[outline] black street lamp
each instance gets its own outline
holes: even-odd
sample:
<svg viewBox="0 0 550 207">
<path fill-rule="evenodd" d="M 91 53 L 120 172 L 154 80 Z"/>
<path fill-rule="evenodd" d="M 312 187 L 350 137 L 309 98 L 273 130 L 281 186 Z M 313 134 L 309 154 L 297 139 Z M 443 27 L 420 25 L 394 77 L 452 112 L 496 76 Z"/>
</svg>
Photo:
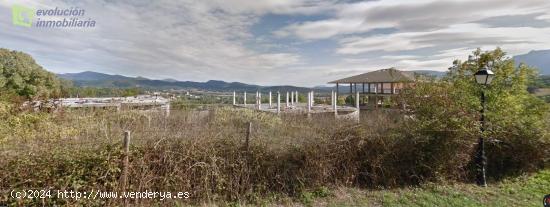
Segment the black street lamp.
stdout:
<svg viewBox="0 0 550 207">
<path fill-rule="evenodd" d="M 485 187 L 487 186 L 486 181 L 485 171 L 487 163 L 487 160 L 485 155 L 484 144 L 483 132 L 485 131 L 485 93 L 482 89 L 481 96 L 481 103 L 482 105 L 480 123 L 481 121 L 481 135 L 478 141 L 478 151 L 476 157 L 476 163 L 478 170 L 477 179 L 477 184 Z M 489 85 L 492 81 L 494 77 L 494 74 L 490 68 L 493 64 L 487 64 L 489 65 L 484 67 L 474 74 L 476 82 L 481 85 L 485 87 Z"/>
</svg>

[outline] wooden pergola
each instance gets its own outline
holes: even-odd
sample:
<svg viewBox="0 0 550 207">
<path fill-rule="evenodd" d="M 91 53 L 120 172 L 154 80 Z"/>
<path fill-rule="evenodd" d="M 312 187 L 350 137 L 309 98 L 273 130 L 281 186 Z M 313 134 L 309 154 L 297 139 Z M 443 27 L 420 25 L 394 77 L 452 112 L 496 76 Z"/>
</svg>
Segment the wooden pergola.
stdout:
<svg viewBox="0 0 550 207">
<path fill-rule="evenodd" d="M 338 97 L 339 88 L 340 84 L 349 84 L 350 90 L 350 94 L 354 94 L 357 93 L 367 95 L 374 98 L 377 104 L 378 102 L 378 97 L 389 97 L 399 93 L 403 89 L 409 85 L 409 83 L 415 81 L 415 73 L 411 71 L 401 71 L 394 68 L 388 68 L 365 73 L 341 79 L 329 82 L 332 84 L 336 84 L 336 97 Z M 358 84 L 361 88 L 358 92 Z"/>
</svg>

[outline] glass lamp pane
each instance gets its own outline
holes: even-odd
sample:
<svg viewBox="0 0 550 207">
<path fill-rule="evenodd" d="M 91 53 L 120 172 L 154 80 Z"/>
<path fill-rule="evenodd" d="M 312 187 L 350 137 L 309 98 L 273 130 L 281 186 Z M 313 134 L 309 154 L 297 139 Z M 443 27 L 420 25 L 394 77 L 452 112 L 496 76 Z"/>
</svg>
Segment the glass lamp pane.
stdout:
<svg viewBox="0 0 550 207">
<path fill-rule="evenodd" d="M 485 85 L 486 83 L 487 77 L 486 79 L 487 75 L 483 74 L 481 75 L 475 75 L 476 81 L 478 84 L 482 84 Z"/>
</svg>

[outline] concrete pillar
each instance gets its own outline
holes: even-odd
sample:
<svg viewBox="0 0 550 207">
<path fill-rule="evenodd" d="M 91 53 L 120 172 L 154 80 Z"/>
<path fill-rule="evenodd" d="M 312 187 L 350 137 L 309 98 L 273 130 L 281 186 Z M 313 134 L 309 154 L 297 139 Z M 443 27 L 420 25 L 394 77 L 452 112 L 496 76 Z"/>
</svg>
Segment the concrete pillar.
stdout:
<svg viewBox="0 0 550 207">
<path fill-rule="evenodd" d="M 299 100 L 298 91 L 295 92 L 295 98 L 296 96 L 295 100 L 296 106 L 298 102 L 299 104 Z"/>
<path fill-rule="evenodd" d="M 294 92 L 290 92 L 292 93 L 290 94 L 291 96 L 291 98 L 290 103 L 292 107 L 294 104 Z"/>
<path fill-rule="evenodd" d="M 280 92 L 277 92 L 277 114 L 281 113 L 280 112 Z"/>
<path fill-rule="evenodd" d="M 334 100 L 333 109 L 336 116 L 337 114 L 337 106 L 338 96 L 338 92 L 336 91 L 334 95 L 334 97 L 333 102 Z"/>
<path fill-rule="evenodd" d="M 289 98 L 289 92 L 286 92 L 286 107 L 289 107 L 289 100 L 290 96 Z"/>
<path fill-rule="evenodd" d="M 330 99 L 331 103 L 331 107 L 334 108 L 334 90 L 332 90 L 331 93 L 331 98 Z"/>
<path fill-rule="evenodd" d="M 168 117 L 170 114 L 170 103 L 169 103 L 165 105 L 166 109 L 166 115 L 164 116 Z"/>
<path fill-rule="evenodd" d="M 245 90 L 243 97 L 243 103 L 246 108 L 247 102 L 246 101 L 246 97 L 247 95 Z"/>
<path fill-rule="evenodd" d="M 261 110 L 262 101 L 261 98 L 261 92 L 258 92 L 258 110 Z"/>
<path fill-rule="evenodd" d="M 233 105 L 236 105 L 236 93 L 234 90 L 233 95 Z"/>
<path fill-rule="evenodd" d="M 272 108 L 272 93 L 273 92 L 269 91 L 269 108 Z"/>
<path fill-rule="evenodd" d="M 307 110 L 308 114 L 311 112 L 312 94 L 314 92 L 310 92 L 308 93 L 307 104 Z"/>
</svg>

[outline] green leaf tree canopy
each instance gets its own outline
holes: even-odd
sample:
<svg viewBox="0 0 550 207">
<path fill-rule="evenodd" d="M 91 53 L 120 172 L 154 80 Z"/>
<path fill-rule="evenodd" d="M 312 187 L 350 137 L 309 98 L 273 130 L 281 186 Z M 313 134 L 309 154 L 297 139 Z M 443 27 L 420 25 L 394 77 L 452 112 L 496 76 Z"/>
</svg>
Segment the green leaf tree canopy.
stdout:
<svg viewBox="0 0 550 207">
<path fill-rule="evenodd" d="M 13 93 L 30 100 L 44 99 L 59 96 L 60 92 L 60 81 L 54 74 L 45 70 L 39 65 L 35 61 L 31 56 L 22 52 L 8 50 L 0 48 L 0 90 L 4 93 Z"/>
<path fill-rule="evenodd" d="M 417 82 L 414 90 L 405 95 L 410 110 L 415 116 L 415 120 L 421 121 L 422 125 L 415 125 L 425 129 L 436 130 L 463 130 L 476 134 L 481 106 L 480 99 L 481 91 L 484 90 L 487 98 L 487 109 L 486 113 L 489 126 L 488 133 L 496 133 L 510 130 L 510 127 L 521 128 L 527 131 L 539 131 L 547 127 L 548 105 L 528 92 L 527 88 L 536 79 L 537 70 L 522 64 L 517 67 L 513 59 L 507 57 L 505 52 L 498 48 L 492 51 L 483 52 L 478 49 L 472 53 L 476 60 L 468 61 L 456 60 L 445 77 L 437 81 L 431 81 Z M 490 86 L 484 87 L 476 83 L 473 74 L 489 62 L 493 62 L 492 70 L 496 74 Z"/>
<path fill-rule="evenodd" d="M 550 143 L 549 128 L 549 105 L 542 100 L 529 93 L 527 88 L 536 78 L 537 73 L 536 69 L 523 65 L 517 66 L 500 48 L 490 51 L 483 52 L 479 50 L 473 52 L 473 60 L 464 61 L 456 60 L 445 77 L 440 80 L 422 81 L 416 82 L 414 87 L 402 94 L 409 116 L 402 129 L 413 137 L 427 137 L 418 143 L 427 143 L 427 150 L 434 150 L 441 153 L 443 149 L 460 149 L 451 152 L 456 154 L 445 158 L 453 158 L 463 156 L 465 161 L 477 145 L 476 139 L 481 136 L 487 137 L 488 176 L 498 178 L 527 170 L 533 170 L 543 166 L 549 152 L 543 147 Z M 489 62 L 493 62 L 492 69 L 495 75 L 491 84 L 487 86 L 482 86 L 475 82 L 474 74 Z M 482 136 L 480 130 L 481 91 L 486 94 L 486 130 Z M 460 160 L 456 162 L 463 169 L 467 168 L 465 163 Z"/>
</svg>

